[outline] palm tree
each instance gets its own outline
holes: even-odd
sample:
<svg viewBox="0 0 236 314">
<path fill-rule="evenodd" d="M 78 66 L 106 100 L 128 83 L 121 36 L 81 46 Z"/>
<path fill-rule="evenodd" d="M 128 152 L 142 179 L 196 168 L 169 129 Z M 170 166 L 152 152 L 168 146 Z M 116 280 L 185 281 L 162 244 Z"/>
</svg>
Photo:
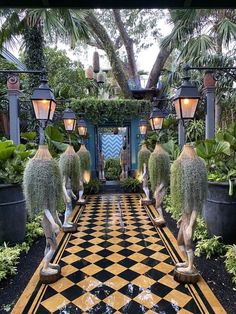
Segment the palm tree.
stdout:
<svg viewBox="0 0 236 314">
<path fill-rule="evenodd" d="M 70 43 L 71 47 L 75 47 L 75 45 L 79 40 L 88 39 L 88 32 L 85 20 L 84 19 L 88 11 L 82 10 L 60 9 L 43 9 L 4 9 L 0 10 L 0 18 L 3 20 L 0 31 L 0 49 L 3 44 L 9 43 L 14 45 L 17 37 L 21 35 L 23 39 L 23 46 L 25 54 L 25 63 L 28 69 L 41 69 L 45 66 L 44 59 L 44 55 L 43 50 L 46 37 L 51 41 L 55 41 L 59 38 Z M 30 79 L 30 88 L 34 87 L 38 85 L 38 78 L 33 75 Z"/>
</svg>

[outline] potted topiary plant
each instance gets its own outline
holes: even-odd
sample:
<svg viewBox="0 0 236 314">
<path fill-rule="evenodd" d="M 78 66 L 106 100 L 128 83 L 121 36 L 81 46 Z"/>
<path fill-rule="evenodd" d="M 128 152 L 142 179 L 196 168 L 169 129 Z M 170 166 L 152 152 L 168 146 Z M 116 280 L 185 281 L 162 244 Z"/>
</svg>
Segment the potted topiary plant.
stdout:
<svg viewBox="0 0 236 314">
<path fill-rule="evenodd" d="M 208 171 L 208 196 L 203 211 L 203 216 L 206 222 L 209 234 L 212 235 L 221 236 L 225 243 L 234 243 L 236 240 L 236 192 L 236 124 L 229 127 L 226 131 L 220 131 L 216 134 L 215 139 L 202 141 L 196 144 L 196 149 L 199 156 L 205 159 Z"/>
<path fill-rule="evenodd" d="M 27 150 L 24 144 L 16 145 L 10 140 L 6 140 L 4 141 L 0 141 L 0 243 L 7 242 L 13 243 L 22 242 L 24 239 L 27 213 L 22 188 L 23 174 L 26 163 L 29 158 L 34 152 L 31 150 Z"/>
<path fill-rule="evenodd" d="M 148 165 L 150 181 L 151 185 L 151 189 L 154 195 L 156 202 L 155 206 L 157 211 L 158 211 L 159 217 L 154 220 L 154 223 L 159 226 L 165 225 L 165 221 L 163 215 L 162 208 L 161 206 L 169 183 L 170 161 L 168 153 L 164 150 L 160 144 L 156 144 L 154 151 L 152 152 L 150 156 Z"/>
</svg>

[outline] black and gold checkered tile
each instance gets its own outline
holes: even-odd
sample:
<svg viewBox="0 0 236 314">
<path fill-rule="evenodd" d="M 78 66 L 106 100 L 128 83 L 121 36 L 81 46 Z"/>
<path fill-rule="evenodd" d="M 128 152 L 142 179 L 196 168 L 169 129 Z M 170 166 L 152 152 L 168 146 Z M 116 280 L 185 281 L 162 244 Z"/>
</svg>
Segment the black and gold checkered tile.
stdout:
<svg viewBox="0 0 236 314">
<path fill-rule="evenodd" d="M 61 265 L 63 278 L 53 284 L 47 285 L 37 284 L 29 286 L 25 293 L 28 301 L 23 307 L 19 301 L 12 313 L 36 313 L 40 314 L 55 313 L 108 313 L 129 313 L 133 314 L 144 313 L 157 313 L 164 314 L 179 313 L 183 314 L 194 313 L 226 313 L 203 281 L 195 285 L 185 285 L 177 283 L 173 278 L 174 261 L 178 254 L 168 229 L 156 230 L 151 221 L 148 214 L 153 208 L 141 208 L 139 195 L 101 195 L 90 197 L 86 206 L 75 217 L 78 222 L 78 232 L 70 235 L 66 235 L 62 238 L 60 246 L 55 259 Z M 119 199 L 121 203 L 121 210 L 116 206 Z"/>
</svg>

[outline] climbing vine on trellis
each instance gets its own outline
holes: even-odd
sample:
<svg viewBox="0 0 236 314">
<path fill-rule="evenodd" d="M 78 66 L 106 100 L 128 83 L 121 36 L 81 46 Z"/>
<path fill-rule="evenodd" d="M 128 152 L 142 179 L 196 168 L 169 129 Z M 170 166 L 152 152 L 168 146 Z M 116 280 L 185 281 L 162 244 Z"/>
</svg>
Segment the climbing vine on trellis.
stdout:
<svg viewBox="0 0 236 314">
<path fill-rule="evenodd" d="M 71 107 L 75 112 L 78 117 L 80 113 L 83 113 L 85 118 L 95 125 L 114 124 L 121 126 L 125 124 L 125 122 L 135 117 L 143 116 L 149 114 L 151 105 L 149 101 L 145 100 L 121 99 L 101 99 L 85 98 L 87 99 L 78 100 L 76 99 L 71 101 Z"/>
</svg>

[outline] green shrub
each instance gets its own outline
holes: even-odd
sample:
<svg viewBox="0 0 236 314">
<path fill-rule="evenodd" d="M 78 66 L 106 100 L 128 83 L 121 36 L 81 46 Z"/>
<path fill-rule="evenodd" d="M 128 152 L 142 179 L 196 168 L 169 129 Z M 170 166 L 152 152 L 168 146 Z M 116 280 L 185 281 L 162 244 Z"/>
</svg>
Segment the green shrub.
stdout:
<svg viewBox="0 0 236 314">
<path fill-rule="evenodd" d="M 208 238 L 208 233 L 206 223 L 205 224 L 204 219 L 200 216 L 198 216 L 197 219 L 197 223 L 195 231 L 193 236 L 193 240 L 200 241 Z"/>
<path fill-rule="evenodd" d="M 105 176 L 107 180 L 118 180 L 119 178 L 120 172 L 121 174 L 121 169 L 120 162 L 118 158 L 108 158 L 105 163 Z"/>
<path fill-rule="evenodd" d="M 21 250 L 20 249 L 19 247 L 8 247 L 4 242 L 4 246 L 0 246 L 0 281 L 7 278 L 7 276 L 16 274 L 17 270 L 16 264 L 17 265 L 18 264 Z"/>
<path fill-rule="evenodd" d="M 82 144 L 78 152 L 77 153 L 80 158 L 81 168 L 81 169 L 83 172 L 86 171 L 90 171 L 91 165 L 91 159 L 90 152 L 86 149 L 85 145 Z"/>
<path fill-rule="evenodd" d="M 90 183 L 85 183 L 84 186 L 84 193 L 87 195 L 98 194 L 101 190 L 102 185 L 100 181 L 97 179 L 92 179 L 88 182 Z"/>
<path fill-rule="evenodd" d="M 196 246 L 195 253 L 196 256 L 206 255 L 207 260 L 208 259 L 215 255 L 222 254 L 225 252 L 225 246 L 219 239 L 222 237 L 218 236 L 213 236 L 212 238 L 208 239 L 204 239 L 198 242 Z"/>
<path fill-rule="evenodd" d="M 169 183 L 170 162 L 169 156 L 167 152 L 160 146 L 162 145 L 156 145 L 155 149 L 151 154 L 149 160 L 148 167 L 151 186 L 152 192 L 154 193 L 156 189 L 157 185 L 159 185 L 162 183 L 167 187 Z"/>
<path fill-rule="evenodd" d="M 140 183 L 138 179 L 130 177 L 127 178 L 121 181 L 121 187 L 123 188 L 124 192 L 131 192 L 135 193 L 140 192 Z"/>
<path fill-rule="evenodd" d="M 236 283 L 236 245 L 234 244 L 232 245 L 230 245 L 226 246 L 227 251 L 225 255 L 225 259 L 226 258 L 224 263 L 225 263 L 226 270 L 232 275 L 232 280 L 235 285 Z"/>
</svg>

